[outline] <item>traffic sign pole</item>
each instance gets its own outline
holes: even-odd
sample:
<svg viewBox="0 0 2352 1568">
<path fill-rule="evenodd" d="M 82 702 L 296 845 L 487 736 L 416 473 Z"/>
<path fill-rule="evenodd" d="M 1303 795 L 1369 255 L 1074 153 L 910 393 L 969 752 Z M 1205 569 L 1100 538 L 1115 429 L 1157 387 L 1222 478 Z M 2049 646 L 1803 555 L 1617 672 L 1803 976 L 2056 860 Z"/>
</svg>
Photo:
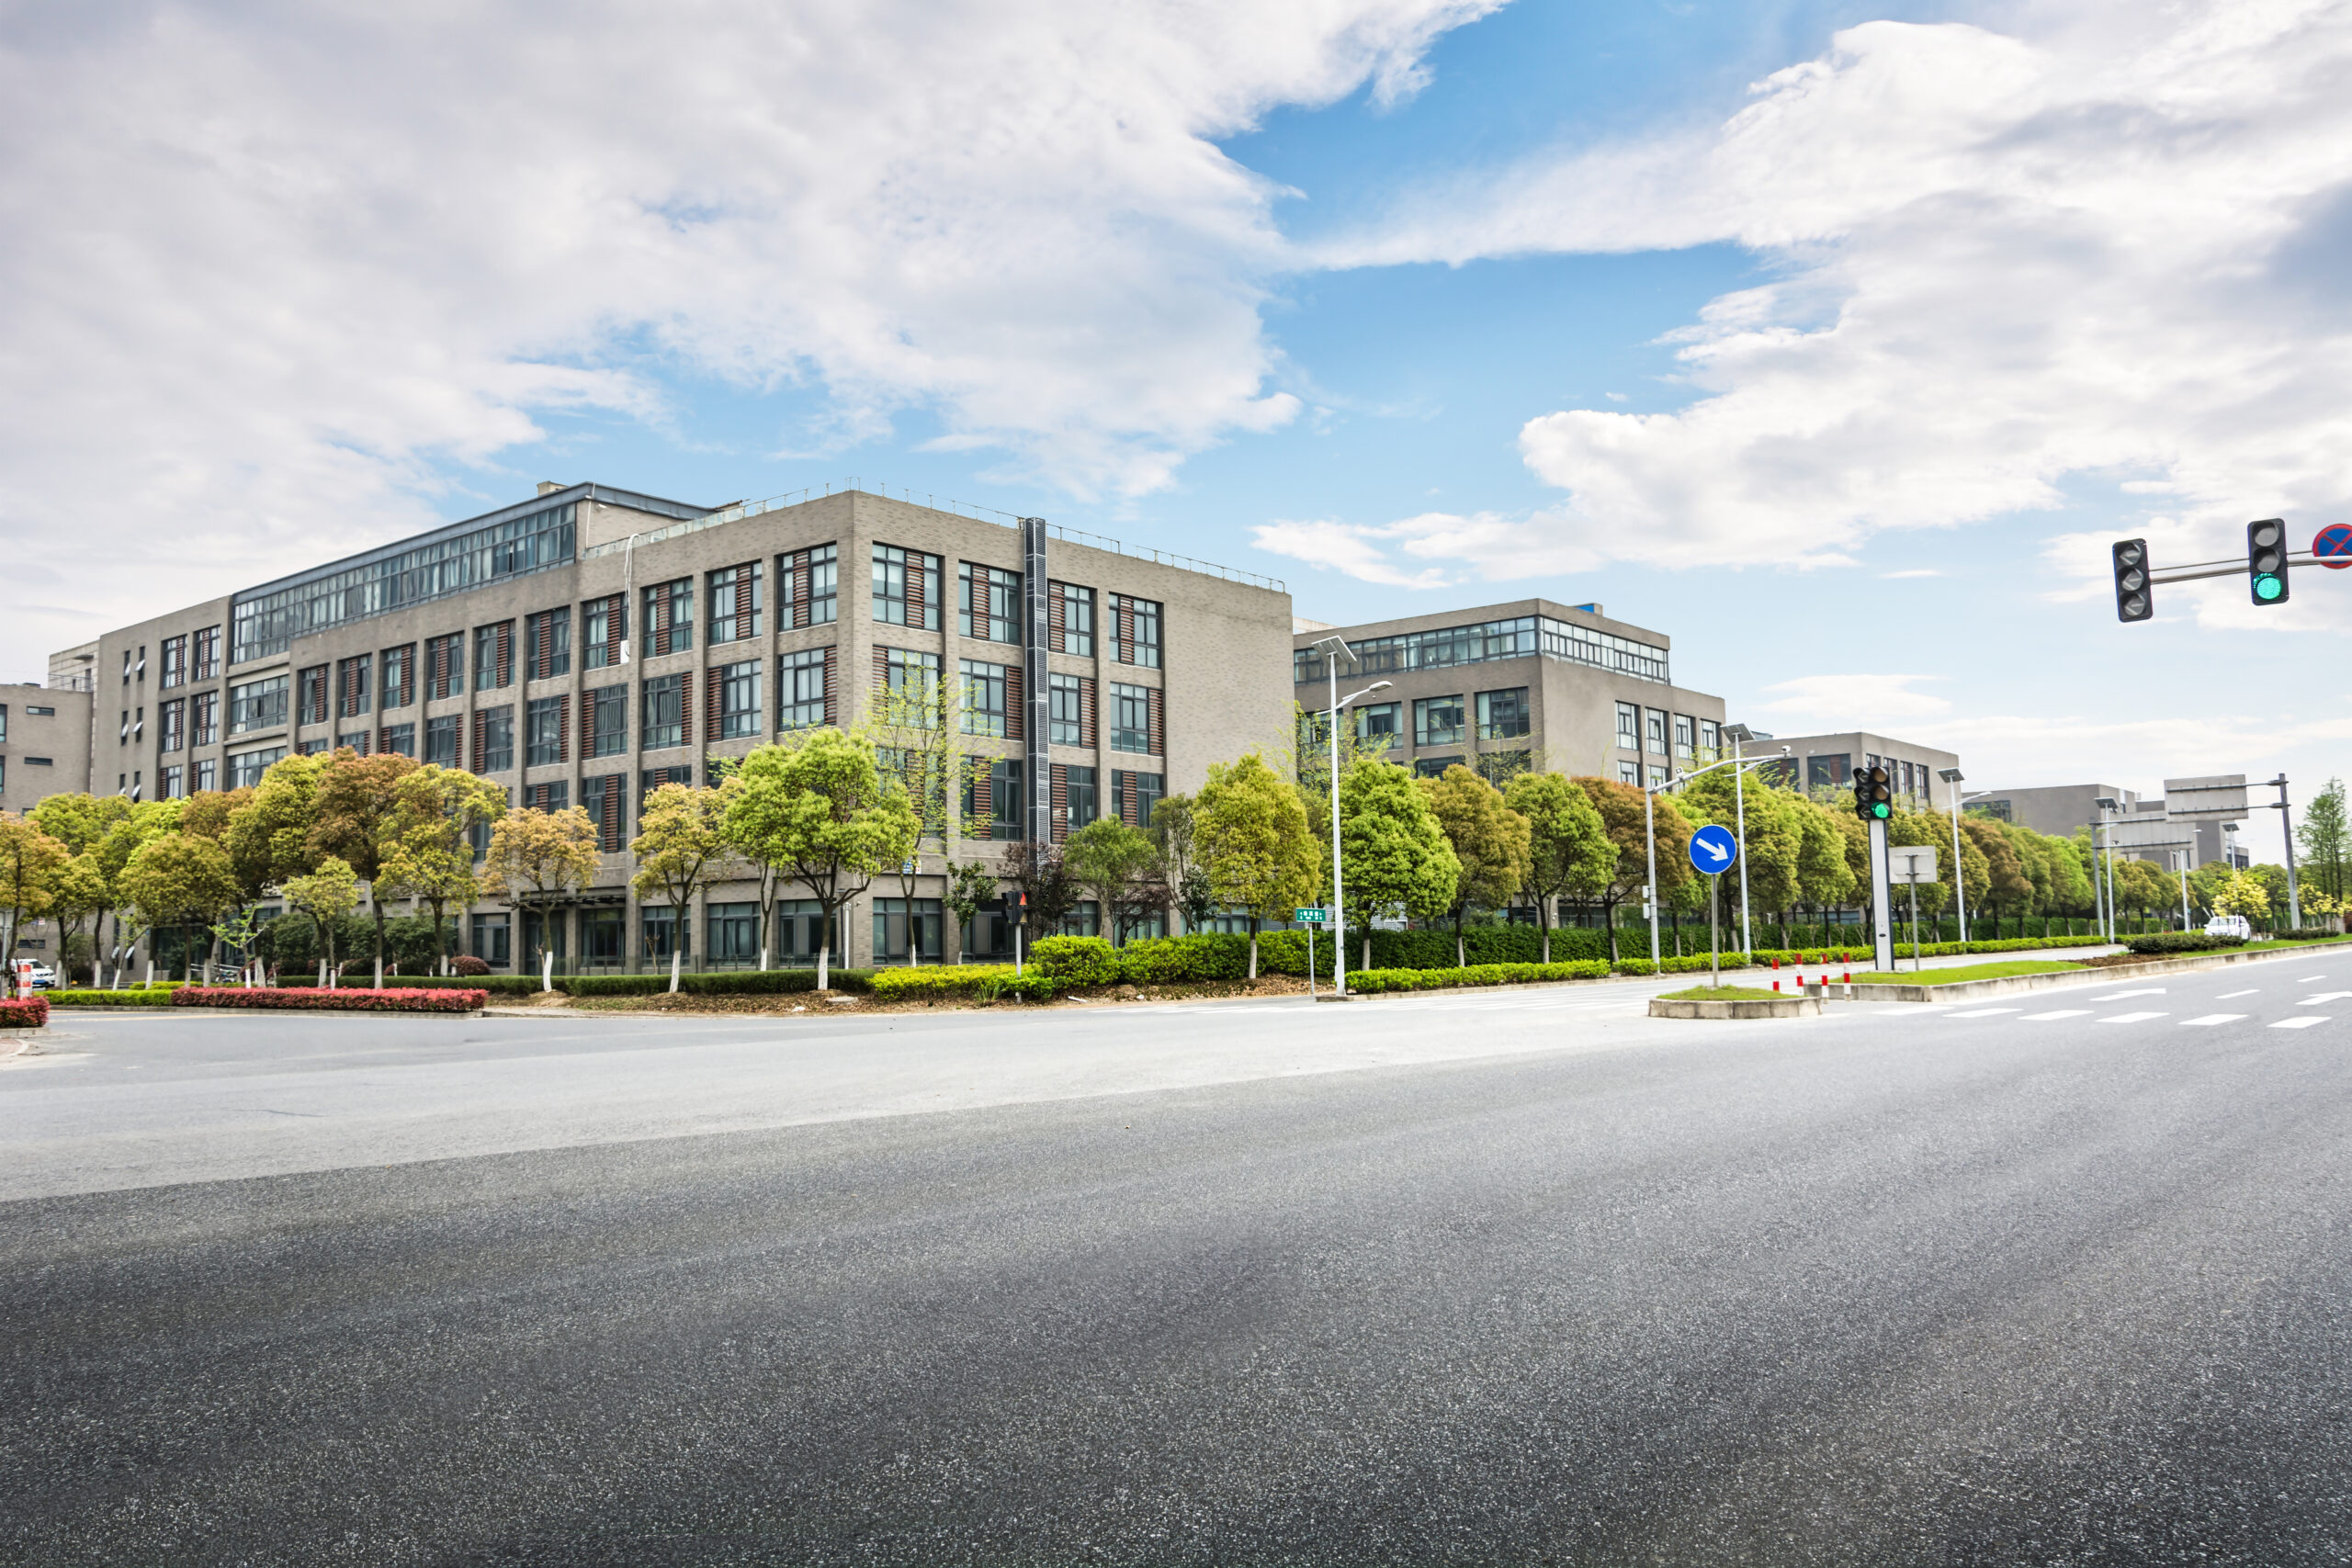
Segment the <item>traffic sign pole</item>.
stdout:
<svg viewBox="0 0 2352 1568">
<path fill-rule="evenodd" d="M 1875 969 L 1882 974 L 1894 971 L 1890 902 L 1890 864 L 1886 819 L 1874 818 L 1868 821 L 1873 922 Z"/>
</svg>

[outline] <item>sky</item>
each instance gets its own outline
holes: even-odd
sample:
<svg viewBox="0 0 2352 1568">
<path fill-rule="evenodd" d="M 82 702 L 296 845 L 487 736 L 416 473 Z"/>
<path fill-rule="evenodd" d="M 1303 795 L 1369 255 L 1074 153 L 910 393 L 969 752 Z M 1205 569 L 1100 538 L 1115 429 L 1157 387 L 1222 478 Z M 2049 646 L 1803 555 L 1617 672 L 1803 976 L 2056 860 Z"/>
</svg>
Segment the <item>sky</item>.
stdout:
<svg viewBox="0 0 2352 1568">
<path fill-rule="evenodd" d="M 0 680 L 41 680 L 48 654 L 116 625 L 581 479 L 712 504 L 846 483 L 959 499 L 1283 578 L 1300 615 L 1334 624 L 1545 595 L 1668 634 L 1678 683 L 1724 696 L 1732 716 L 1784 735 L 1866 728 L 1958 751 L 1973 787 L 2102 782 L 2154 794 L 2167 775 L 2287 773 L 2300 801 L 2352 761 L 2352 693 L 2324 673 L 2345 656 L 2352 575 L 2301 569 L 2287 604 L 2256 609 L 2242 577 L 2160 589 L 2152 623 L 2115 621 L 2107 546 L 2141 536 L 2159 565 L 2240 556 L 2245 521 L 2283 515 L 2299 542 L 2352 509 L 2352 0 L 1939 3 L 1453 0 L 990 0 L 369 6 L 126 2 L 0 12 Z M 2267 813 L 2249 843 L 2276 858 Z"/>
</svg>

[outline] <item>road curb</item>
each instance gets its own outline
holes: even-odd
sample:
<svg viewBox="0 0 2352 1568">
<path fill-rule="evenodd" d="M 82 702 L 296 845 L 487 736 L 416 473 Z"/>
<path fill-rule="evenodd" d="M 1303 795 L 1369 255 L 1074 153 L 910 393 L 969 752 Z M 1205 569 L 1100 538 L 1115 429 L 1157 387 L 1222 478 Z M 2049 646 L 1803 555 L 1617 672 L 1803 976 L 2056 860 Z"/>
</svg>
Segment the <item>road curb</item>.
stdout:
<svg viewBox="0 0 2352 1568">
<path fill-rule="evenodd" d="M 2078 985 L 2120 986 L 2144 976 L 2210 971 L 2246 964 L 2308 957 L 2312 951 L 2273 950 L 2257 953 L 2216 953 L 2091 970 L 2019 976 L 1940 985 L 1857 982 L 1852 988 L 1856 1001 L 1919 1002 L 1958 1001 Z"/>
<path fill-rule="evenodd" d="M 1740 1020 L 1819 1016 L 1823 1010 L 1820 1000 L 1806 998 L 1788 997 L 1770 999 L 1758 998 L 1721 1000 L 1651 998 L 1647 1015 L 1654 1018 L 1698 1020 Z"/>
</svg>

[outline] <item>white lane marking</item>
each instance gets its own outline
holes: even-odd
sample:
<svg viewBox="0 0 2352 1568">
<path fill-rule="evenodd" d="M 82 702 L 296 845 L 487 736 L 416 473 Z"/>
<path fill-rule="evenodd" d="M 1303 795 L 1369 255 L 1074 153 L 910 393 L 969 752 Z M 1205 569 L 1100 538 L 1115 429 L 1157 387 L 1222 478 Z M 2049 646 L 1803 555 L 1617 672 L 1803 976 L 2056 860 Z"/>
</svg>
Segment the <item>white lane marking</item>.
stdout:
<svg viewBox="0 0 2352 1568">
<path fill-rule="evenodd" d="M 1891 1006 L 1879 1010 L 1873 1016 L 1890 1017 L 1896 1016 L 1914 1017 L 1940 1015 L 1951 1011 L 1950 1005 L 1937 1006 L 1924 1006 L 1910 1004 Z"/>
<path fill-rule="evenodd" d="M 2328 976 L 2322 974 L 2310 976 L 2298 977 L 2296 983 L 2299 984 L 2325 979 Z"/>
<path fill-rule="evenodd" d="M 2304 1006 L 2322 1005 L 2328 1002 L 2352 997 L 2352 991 L 2338 990 L 2320 993 L 2304 998 L 2296 1005 Z"/>
<path fill-rule="evenodd" d="M 1957 1019 L 1982 1018 L 2018 1012 L 2020 1009 L 2006 1007 L 1996 1007 L 1951 1012 L 1948 1016 Z"/>
<path fill-rule="evenodd" d="M 2215 999 L 2230 999 L 2240 997 L 2259 994 L 2259 988 L 2252 988 L 2222 994 Z"/>
<path fill-rule="evenodd" d="M 2095 1001 L 2104 1002 L 2142 996 L 2165 994 L 2165 987 L 2143 987 L 2112 992 L 2090 998 Z"/>
<path fill-rule="evenodd" d="M 2182 1026 L 2205 1026 L 2217 1025 L 2244 1019 L 2250 1015 L 2232 1014 L 2211 1014 L 2187 1020 L 2181 1021 Z"/>
<path fill-rule="evenodd" d="M 2303 1029 L 2332 1021 L 2327 1016 L 2301 1016 L 2273 1022 L 2267 1027 L 2288 1029 Z"/>
<path fill-rule="evenodd" d="M 2135 1011 L 2107 1017 L 2097 1021 L 2108 1024 L 2120 1024 L 2142 1021 L 2161 1018 L 2169 1015 L 2159 1011 Z"/>
<path fill-rule="evenodd" d="M 2087 1016 L 2089 1010 L 2053 1010 L 2024 1015 L 2020 1021 L 2052 1021 Z"/>
</svg>

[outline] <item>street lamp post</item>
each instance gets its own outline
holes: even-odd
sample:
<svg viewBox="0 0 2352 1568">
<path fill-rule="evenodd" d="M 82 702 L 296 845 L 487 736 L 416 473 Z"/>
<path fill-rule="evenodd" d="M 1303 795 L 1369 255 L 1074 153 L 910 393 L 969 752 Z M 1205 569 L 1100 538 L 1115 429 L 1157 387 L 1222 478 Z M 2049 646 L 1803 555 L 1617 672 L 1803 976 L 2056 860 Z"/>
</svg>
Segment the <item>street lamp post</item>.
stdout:
<svg viewBox="0 0 2352 1568">
<path fill-rule="evenodd" d="M 1961 941 L 1964 947 L 1969 940 L 1959 823 L 1962 804 L 1967 799 L 1979 798 L 1992 792 L 1973 792 L 1964 794 L 1958 787 L 1965 777 L 1958 767 L 1938 769 L 1938 776 L 1950 785 L 1955 894 Z"/>
<path fill-rule="evenodd" d="M 1743 955 L 1752 960 L 1753 953 L 1748 890 L 1747 864 L 1744 839 L 1744 767 L 1739 766 L 1742 743 L 1756 738 L 1751 728 L 1743 723 L 1724 726 L 1721 734 L 1733 741 L 1735 772 L 1736 823 L 1735 832 L 1738 852 L 1742 922 Z M 1783 755 L 1787 754 L 1790 748 L 1782 747 Z"/>
<path fill-rule="evenodd" d="M 1775 757 L 1742 763 L 1736 758 L 1724 759 L 1687 773 L 1676 773 L 1657 784 L 1644 785 L 1648 882 L 1645 901 L 1650 940 L 1651 961 L 1654 966 L 1660 961 L 1660 941 L 1657 908 L 1658 897 L 1656 855 L 1654 801 L 1657 791 L 1675 788 L 1719 767 L 1734 766 L 1736 794 L 1737 780 L 1746 772 L 1782 759 Z M 1743 899 L 1745 896 L 1744 841 L 1740 841 L 1739 857 L 1743 863 Z"/>
<path fill-rule="evenodd" d="M 2103 891 L 2105 909 L 2105 937 L 2110 944 L 2118 940 L 2119 927 L 2114 897 L 2112 815 L 2120 809 L 2120 802 L 2115 797 L 2097 797 L 2094 804 L 2102 815 L 2095 837 L 2093 864 L 2092 868 L 2095 894 Z M 2101 833 L 2106 839 L 2105 854 L 2106 878 L 2103 886 L 2100 881 L 2100 849 L 2098 840 Z"/>
<path fill-rule="evenodd" d="M 1344 998 L 1347 995 L 1345 974 L 1345 934 L 1337 735 L 1341 708 L 1360 697 L 1389 687 L 1391 682 L 1380 682 L 1341 699 L 1336 693 L 1336 674 L 1339 659 L 1345 656 L 1352 666 L 1359 660 L 1342 638 L 1335 635 L 1318 640 L 1311 646 L 1326 654 L 1330 707 L 1328 713 L 1332 869 L 1332 917 L 1334 934 L 1335 997 Z"/>
</svg>

